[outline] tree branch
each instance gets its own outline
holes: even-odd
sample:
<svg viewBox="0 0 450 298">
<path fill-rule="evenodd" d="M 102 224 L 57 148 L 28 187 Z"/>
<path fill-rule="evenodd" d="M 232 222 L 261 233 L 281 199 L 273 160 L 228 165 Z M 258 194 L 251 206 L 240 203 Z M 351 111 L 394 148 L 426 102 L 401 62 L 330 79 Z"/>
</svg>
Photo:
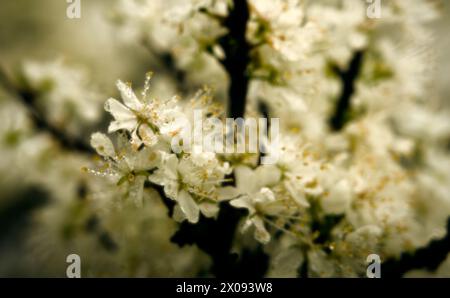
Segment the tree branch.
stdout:
<svg viewBox="0 0 450 298">
<path fill-rule="evenodd" d="M 241 218 L 245 215 L 245 211 L 234 208 L 224 201 L 220 206 L 218 219 L 209 219 L 201 215 L 198 223 L 194 225 L 187 222 L 182 223 L 179 229 L 172 238 L 173 242 L 182 246 L 188 244 L 194 244 L 211 256 L 213 262 L 212 273 L 217 277 L 263 277 L 268 268 L 268 257 L 263 251 L 262 247 L 258 246 L 255 250 L 244 250 L 240 256 L 230 253 L 238 224 Z M 226 57 L 222 63 L 230 78 L 230 83 L 228 92 L 229 100 L 228 115 L 233 118 L 244 117 L 249 79 L 246 72 L 249 61 L 249 47 L 245 36 L 247 23 L 249 18 L 249 9 L 245 0 L 234 0 L 234 6 L 227 17 L 222 21 L 228 30 L 228 34 L 218 40 L 225 52 Z"/>
<path fill-rule="evenodd" d="M 355 91 L 355 82 L 359 75 L 362 65 L 364 51 L 361 50 L 354 53 L 354 55 L 350 62 L 348 69 L 343 71 L 335 67 L 334 70 L 339 76 L 343 85 L 342 88 L 341 94 L 337 102 L 335 111 L 333 115 L 330 120 L 330 125 L 333 131 L 337 131 L 341 130 L 347 122 L 351 105 L 351 98 Z"/>
<path fill-rule="evenodd" d="M 246 0 L 234 0 L 234 6 L 228 16 L 224 21 L 224 25 L 228 30 L 228 34 L 221 38 L 219 42 L 225 53 L 225 58 L 222 63 L 230 78 L 228 115 L 232 118 L 244 117 L 249 79 L 247 72 L 247 68 L 250 61 L 249 53 L 250 47 L 246 39 L 246 29 L 249 18 L 249 8 Z"/>
</svg>

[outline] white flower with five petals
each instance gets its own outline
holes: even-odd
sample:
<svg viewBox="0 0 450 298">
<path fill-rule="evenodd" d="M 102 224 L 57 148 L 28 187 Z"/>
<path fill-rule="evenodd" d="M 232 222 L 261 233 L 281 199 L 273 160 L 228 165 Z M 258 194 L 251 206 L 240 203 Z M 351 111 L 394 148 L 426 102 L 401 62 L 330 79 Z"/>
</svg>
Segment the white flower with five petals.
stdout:
<svg viewBox="0 0 450 298">
<path fill-rule="evenodd" d="M 141 101 L 135 94 L 130 85 L 126 84 L 119 80 L 117 83 L 117 87 L 120 92 L 124 105 L 112 97 L 105 103 L 105 110 L 111 113 L 115 120 L 111 122 L 107 132 L 111 133 L 120 130 L 125 130 L 131 132 L 131 142 L 136 149 L 143 144 L 147 146 L 154 146 L 158 141 L 158 135 L 174 136 L 182 129 L 183 122 L 179 121 L 181 113 L 176 105 L 177 100 L 176 97 L 164 102 L 155 99 L 150 102 Z"/>
</svg>

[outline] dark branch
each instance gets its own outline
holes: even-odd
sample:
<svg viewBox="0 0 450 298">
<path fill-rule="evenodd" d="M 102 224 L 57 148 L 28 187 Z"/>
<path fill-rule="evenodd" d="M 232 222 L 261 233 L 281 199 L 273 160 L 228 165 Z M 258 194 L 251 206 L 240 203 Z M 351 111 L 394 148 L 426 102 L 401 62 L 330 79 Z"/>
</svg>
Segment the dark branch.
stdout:
<svg viewBox="0 0 450 298">
<path fill-rule="evenodd" d="M 8 77 L 1 67 L 0 70 L 0 83 L 5 89 L 8 92 L 20 100 L 29 112 L 31 120 L 32 120 L 36 129 L 48 133 L 65 149 L 87 154 L 95 154 L 92 148 L 82 140 L 76 137 L 68 136 L 65 132 L 54 125 L 43 116 L 36 106 L 36 101 L 38 94 L 29 88 L 16 86 Z"/>
<path fill-rule="evenodd" d="M 180 228 L 172 238 L 173 242 L 181 245 L 194 244 L 211 256 L 213 262 L 212 273 L 217 277 L 263 277 L 268 268 L 268 257 L 260 246 L 253 250 L 243 250 L 240 256 L 230 253 L 238 224 L 241 218 L 245 215 L 244 211 L 231 207 L 228 202 L 220 203 L 220 210 L 217 219 L 211 219 L 201 216 L 199 222 L 195 225 L 185 222 L 181 224 Z M 235 0 L 234 5 L 227 18 L 223 20 L 223 24 L 228 30 L 228 34 L 223 37 L 219 41 L 225 52 L 226 58 L 222 63 L 230 78 L 230 83 L 228 93 L 229 99 L 228 116 L 234 118 L 243 117 L 245 112 L 246 100 L 249 80 L 246 72 L 249 61 L 249 47 L 245 37 L 246 27 L 249 17 L 247 1 L 241 0 Z"/>
<path fill-rule="evenodd" d="M 247 1 L 241 0 L 234 0 L 234 6 L 228 16 L 224 21 L 224 25 L 228 30 L 228 34 L 221 38 L 219 42 L 225 53 L 225 58 L 222 63 L 230 78 L 228 115 L 232 118 L 244 117 L 249 78 L 247 72 L 247 68 L 250 60 L 249 55 L 250 47 L 246 39 L 246 28 L 249 17 L 249 10 Z"/>
<path fill-rule="evenodd" d="M 342 82 L 342 89 L 341 94 L 337 102 L 335 111 L 333 115 L 330 120 L 330 123 L 332 130 L 337 131 L 341 130 L 344 126 L 348 119 L 351 106 L 351 98 L 355 91 L 355 83 L 359 75 L 362 65 L 364 51 L 357 51 L 354 55 L 350 62 L 348 69 L 344 71 L 337 68 L 333 69 L 339 76 Z"/>
</svg>

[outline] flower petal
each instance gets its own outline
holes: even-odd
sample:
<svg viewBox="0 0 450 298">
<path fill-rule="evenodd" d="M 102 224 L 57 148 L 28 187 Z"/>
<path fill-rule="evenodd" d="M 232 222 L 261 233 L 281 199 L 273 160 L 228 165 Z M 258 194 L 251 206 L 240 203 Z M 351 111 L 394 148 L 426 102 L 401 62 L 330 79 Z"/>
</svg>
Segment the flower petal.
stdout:
<svg viewBox="0 0 450 298">
<path fill-rule="evenodd" d="M 178 195 L 178 196 L 177 200 L 181 209 L 186 216 L 189 222 L 193 223 L 197 223 L 199 219 L 199 207 L 188 192 L 184 190 L 182 190 Z"/>
<path fill-rule="evenodd" d="M 98 133 L 94 133 L 91 137 L 91 146 L 96 150 L 98 154 L 102 156 L 107 157 L 115 158 L 116 155 L 114 147 L 110 139 L 105 135 L 97 132 Z"/>
<path fill-rule="evenodd" d="M 255 174 L 257 178 L 258 189 L 259 188 L 266 186 L 271 186 L 279 182 L 279 181 L 281 177 L 281 172 L 279 168 L 273 165 L 264 165 L 259 167 L 255 170 Z"/>
<path fill-rule="evenodd" d="M 239 198 L 231 200 L 230 203 L 233 207 L 240 208 L 245 208 L 249 210 L 250 214 L 253 214 L 255 211 L 255 209 L 249 197 L 245 195 Z"/>
<path fill-rule="evenodd" d="M 116 121 L 117 120 L 125 120 L 134 119 L 136 118 L 135 114 L 131 111 L 125 106 L 114 98 L 109 98 L 106 102 L 104 107 L 106 111 L 112 114 Z"/>
<path fill-rule="evenodd" d="M 139 128 L 139 136 L 144 144 L 149 147 L 153 146 L 154 145 L 158 142 L 158 139 L 156 135 L 151 128 L 147 125 L 141 125 Z"/>
<path fill-rule="evenodd" d="M 295 201 L 295 202 L 301 206 L 305 207 L 309 207 L 310 205 L 308 201 L 306 199 L 304 193 L 295 187 L 293 181 L 285 181 L 285 186 L 287 190 L 291 196 Z"/>
<path fill-rule="evenodd" d="M 134 131 L 136 127 L 137 123 L 135 119 L 130 119 L 128 120 L 120 120 L 111 122 L 108 128 L 108 133 L 111 133 L 116 131 L 122 129 L 129 131 Z"/>
<path fill-rule="evenodd" d="M 186 218 L 185 214 L 184 214 L 179 205 L 175 205 L 173 213 L 173 217 L 172 218 L 177 222 L 183 222 Z"/>
<path fill-rule="evenodd" d="M 143 203 L 143 188 L 146 177 L 141 175 L 139 177 L 139 175 L 135 177 L 133 182 L 131 184 L 130 182 L 129 195 L 130 199 L 139 207 L 142 207 Z"/>
<path fill-rule="evenodd" d="M 241 194 L 248 193 L 252 193 L 258 191 L 258 187 L 256 183 L 253 171 L 248 167 L 246 166 L 236 166 L 234 172 L 235 174 L 236 186 L 240 193 Z"/>
<path fill-rule="evenodd" d="M 219 212 L 219 208 L 218 204 L 210 202 L 202 202 L 199 206 L 201 213 L 206 217 L 211 218 L 217 216 L 218 212 Z"/>
<path fill-rule="evenodd" d="M 271 236 L 270 235 L 266 229 L 263 221 L 260 217 L 254 217 L 252 220 L 255 227 L 255 231 L 254 233 L 256 240 L 264 244 L 267 244 L 270 240 Z"/>
<path fill-rule="evenodd" d="M 224 186 L 226 187 L 219 188 L 218 191 L 218 200 L 221 201 L 230 200 L 234 198 L 238 197 L 239 193 L 237 189 L 235 187 L 229 186 Z"/>
<path fill-rule="evenodd" d="M 119 91 L 120 91 L 122 99 L 126 106 L 136 111 L 141 110 L 144 105 L 143 104 L 137 97 L 132 89 L 129 85 L 125 83 L 120 80 L 118 80 L 116 84 Z"/>
</svg>

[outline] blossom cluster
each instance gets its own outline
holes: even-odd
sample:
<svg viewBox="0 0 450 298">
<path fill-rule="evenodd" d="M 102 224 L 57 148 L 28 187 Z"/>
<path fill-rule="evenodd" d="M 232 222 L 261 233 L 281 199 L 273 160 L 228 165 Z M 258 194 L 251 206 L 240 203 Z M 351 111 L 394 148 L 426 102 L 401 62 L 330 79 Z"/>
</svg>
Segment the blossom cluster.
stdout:
<svg viewBox="0 0 450 298">
<path fill-rule="evenodd" d="M 443 181 L 449 181 L 445 168 L 426 170 L 436 158 L 443 158 L 442 163 L 449 163 L 438 143 L 449 133 L 448 122 L 433 117 L 424 100 L 427 83 L 425 75 L 431 57 L 420 50 L 431 40 L 423 25 L 437 16 L 432 6 L 416 0 L 423 13 L 417 18 L 417 6 L 395 1 L 383 5 L 383 18 L 377 20 L 366 17 L 366 3 L 357 0 L 331 4 L 321 0 L 306 4 L 301 1 L 280 1 L 248 1 L 250 16 L 247 26 L 247 37 L 250 48 L 249 76 L 251 80 L 246 117 L 258 114 L 256 107 L 261 100 L 268 105 L 270 114 L 280 118 L 281 128 L 280 159 L 273 165 L 260 165 L 253 159 L 224 156 L 211 153 L 200 156 L 177 156 L 160 148 L 168 147 L 158 143 L 155 133 L 167 143 L 166 125 L 173 129 L 171 135 L 179 128 L 167 115 L 179 112 L 190 113 L 156 101 L 149 106 L 168 106 L 157 112 L 164 121 L 149 131 L 145 123 L 152 108 L 130 100 L 134 95 L 119 85 L 125 103 L 135 116 L 119 116 L 119 108 L 109 110 L 116 119 L 109 128 L 123 127 L 131 134 L 131 144 L 145 144 L 143 151 L 162 153 L 147 179 L 156 184 L 164 186 L 165 195 L 178 202 L 175 217 L 197 223 L 199 210 L 206 216 L 216 216 L 220 200 L 227 200 L 232 207 L 246 209 L 248 214 L 242 225 L 243 232 L 252 229 L 256 240 L 267 245 L 273 259 L 271 274 L 293 274 L 291 261 L 285 254 L 297 256 L 297 269 L 302 261 L 308 259 L 310 276 L 359 276 L 364 272 L 365 256 L 376 252 L 384 259 L 397 257 L 403 252 L 423 246 L 437 235 L 442 235 L 446 217 L 437 218 L 431 209 L 449 210 L 449 203 L 445 197 L 446 182 L 441 184 L 435 175 L 444 175 Z M 218 41 L 226 32 L 219 21 L 233 9 L 224 1 L 193 1 L 169 10 L 161 24 L 177 27 L 176 39 L 166 39 L 180 66 L 188 72 L 218 73 L 215 67 L 194 62 L 186 63 L 186 59 L 199 59 L 201 53 L 208 53 L 220 62 L 225 53 Z M 364 52 L 360 75 L 355 82 L 356 88 L 346 126 L 339 131 L 331 130 L 327 121 L 337 103 L 326 98 L 337 98 L 342 91 L 338 77 L 346 70 L 356 52 Z M 434 123 L 420 126 L 424 135 L 433 136 L 425 145 L 415 132 L 417 120 L 404 118 L 419 116 L 416 112 L 404 113 L 411 109 L 420 110 L 423 117 Z M 227 176 L 232 178 L 234 185 L 224 197 L 219 196 Z M 388 28 L 399 28 L 402 41 L 397 35 L 379 34 Z M 143 30 L 144 34 L 157 34 L 158 30 Z M 198 54 L 186 54 L 193 46 Z M 202 202 L 208 202 L 208 212 Z"/>
</svg>

